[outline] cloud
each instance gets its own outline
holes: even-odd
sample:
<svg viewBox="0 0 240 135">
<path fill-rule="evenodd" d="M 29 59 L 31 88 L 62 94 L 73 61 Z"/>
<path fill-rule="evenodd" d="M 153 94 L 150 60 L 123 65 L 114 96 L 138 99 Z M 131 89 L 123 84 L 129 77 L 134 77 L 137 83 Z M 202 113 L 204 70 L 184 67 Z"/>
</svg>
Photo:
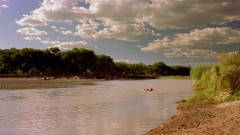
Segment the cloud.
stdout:
<svg viewBox="0 0 240 135">
<path fill-rule="evenodd" d="M 45 24 L 51 21 L 68 21 L 79 20 L 85 18 L 110 19 L 114 21 L 131 20 L 137 20 L 140 22 L 146 22 L 157 28 L 187 28 L 211 23 L 212 24 L 223 24 L 235 20 L 239 20 L 240 18 L 239 14 L 240 2 L 236 1 L 228 0 L 230 1 L 222 0 L 211 0 L 211 2 L 204 0 L 173 0 L 169 1 L 163 0 L 100 0 L 86 0 L 84 1 L 90 4 L 89 9 L 79 5 L 79 0 L 44 0 L 40 7 L 32 12 L 17 22 L 22 25 L 38 25 L 39 23 L 33 23 L 38 21 L 43 22 L 39 24 Z"/>
<path fill-rule="evenodd" d="M 41 41 L 42 40 L 41 37 L 25 37 L 24 39 L 29 41 L 32 40 L 36 40 Z"/>
<path fill-rule="evenodd" d="M 25 25 L 30 26 L 44 26 L 46 25 L 50 22 L 70 22 L 75 20 L 79 20 L 83 18 L 88 17 L 90 16 L 89 11 L 83 7 L 77 7 L 78 0 L 44 0 L 40 6 L 40 7 L 31 12 L 30 15 L 24 15 L 23 18 L 15 22 L 17 23 L 17 24 L 25 26 Z"/>
<path fill-rule="evenodd" d="M 41 42 L 49 46 L 50 47 L 57 47 L 61 49 L 65 49 L 80 48 L 88 48 L 91 46 L 85 41 L 66 41 L 68 42 L 58 41 L 45 40 Z"/>
<path fill-rule="evenodd" d="M 156 35 L 154 32 L 146 28 L 144 24 L 142 22 L 141 24 L 139 23 L 123 21 L 114 21 L 107 19 L 101 21 L 101 23 L 91 20 L 86 20 L 81 23 L 83 24 L 78 25 L 76 28 L 77 32 L 74 34 L 85 38 L 91 38 L 96 39 L 100 38 L 115 39 L 135 42 L 140 41 L 146 38 L 146 37 Z"/>
<path fill-rule="evenodd" d="M 17 32 L 23 34 L 23 35 L 34 36 L 41 36 L 49 34 L 45 31 L 42 31 L 37 29 L 33 27 L 27 27 L 25 28 L 24 28 L 17 30 Z"/>
<path fill-rule="evenodd" d="M 149 11 L 151 1 L 149 0 L 108 0 L 89 0 L 87 1 L 91 4 L 90 5 L 89 9 L 94 16 L 98 18 L 101 18 L 110 19 L 114 21 L 129 20 L 131 20 L 142 16 L 148 9 Z"/>
<path fill-rule="evenodd" d="M 134 41 L 134 42 L 143 40 L 146 36 L 157 35 L 145 27 L 144 24 L 148 24 L 157 29 L 179 29 L 192 28 L 198 26 L 203 26 L 209 24 L 224 24 L 236 20 L 240 20 L 240 1 L 232 0 L 227 1 L 225 0 L 213 0 L 209 1 L 205 0 L 162 0 L 44 0 L 39 7 L 27 15 L 24 15 L 22 19 L 16 21 L 19 25 L 28 26 L 45 26 L 52 22 L 77 22 L 76 31 L 74 34 L 85 38 L 102 38 L 115 39 L 129 41 Z M 73 34 L 71 31 L 58 31 L 64 35 Z M 82 2 L 87 4 L 78 4 Z"/>
<path fill-rule="evenodd" d="M 164 55 L 168 57 L 179 56 L 187 56 L 187 58 L 189 53 L 190 55 L 189 56 L 197 56 L 195 55 L 204 56 L 213 56 L 211 55 L 216 53 L 211 51 L 211 50 L 214 46 L 232 44 L 236 43 L 240 43 L 240 30 L 226 27 L 222 27 L 218 28 L 213 28 L 197 29 L 193 30 L 189 33 L 183 33 L 177 34 L 172 37 L 166 37 L 159 39 L 156 40 L 151 43 L 149 43 L 147 47 L 142 47 L 141 50 L 145 52 L 165 52 Z M 209 55 L 204 55 L 208 53 L 207 49 L 210 49 Z"/>
<path fill-rule="evenodd" d="M 113 61 L 115 62 L 119 62 L 132 63 L 132 64 L 137 62 L 135 61 L 133 61 L 129 59 L 125 59 L 121 60 L 116 59 L 116 60 Z"/>
<path fill-rule="evenodd" d="M 59 27 L 61 28 L 59 28 L 55 26 L 50 27 L 55 31 L 64 35 L 72 35 L 75 33 L 69 30 L 66 29 L 68 28 Z"/>
<path fill-rule="evenodd" d="M 172 48 L 168 50 L 164 52 L 163 51 L 163 55 L 164 55 L 168 58 L 176 57 L 180 57 L 184 56 L 182 57 L 193 58 L 203 58 L 207 59 L 212 58 L 216 58 L 217 54 L 218 56 L 217 52 L 210 49 L 192 49 L 176 48 Z"/>
<path fill-rule="evenodd" d="M 91 19 L 84 19 L 86 20 L 82 20 L 81 22 L 82 23 L 76 26 L 76 31 L 78 32 L 75 32 L 75 36 L 76 35 L 86 38 L 92 38 L 96 39 L 97 37 L 97 31 L 98 27 L 102 24 L 100 24 L 95 21 Z"/>
<path fill-rule="evenodd" d="M 1 5 L 0 8 L 8 8 L 8 6 L 4 4 L 5 5 Z"/>
<path fill-rule="evenodd" d="M 172 0 L 166 1 L 168 0 L 152 0 L 152 4 L 146 10 L 144 14 L 143 12 L 142 17 L 135 18 L 139 21 L 147 22 L 154 27 L 160 29 L 175 29 L 190 28 L 198 26 L 201 26 L 209 24 L 224 24 L 228 22 L 230 22 L 234 20 L 240 20 L 240 10 L 238 10 L 240 7 L 240 1 L 232 0 L 213 0 L 209 1 L 205 0 Z"/>
<path fill-rule="evenodd" d="M 104 28 L 96 33 L 96 37 L 100 38 L 117 39 L 126 41 L 130 41 L 135 42 L 140 41 L 146 38 L 146 37 L 155 35 L 155 33 L 148 29 L 147 29 L 143 23 L 139 24 L 141 23 L 119 21 L 105 20 L 105 28 Z"/>
<path fill-rule="evenodd" d="M 2 3 L 6 2 L 6 0 L 0 0 L 0 11 L 1 12 L 3 11 L 1 9 L 5 8 L 9 8 L 8 5 L 4 4 L 1 4 Z"/>
</svg>

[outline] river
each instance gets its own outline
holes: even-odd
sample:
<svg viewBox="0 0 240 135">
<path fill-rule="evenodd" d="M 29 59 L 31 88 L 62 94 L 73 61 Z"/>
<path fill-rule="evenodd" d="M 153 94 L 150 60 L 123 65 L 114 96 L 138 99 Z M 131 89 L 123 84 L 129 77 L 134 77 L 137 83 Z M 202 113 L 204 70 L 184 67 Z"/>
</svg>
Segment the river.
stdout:
<svg viewBox="0 0 240 135">
<path fill-rule="evenodd" d="M 0 90 L 0 134 L 3 135 L 140 135 L 158 126 L 176 113 L 176 101 L 183 98 L 190 97 L 193 93 L 192 88 L 193 80 L 179 80 L 158 79 L 154 80 L 115 80 L 111 81 L 95 80 L 82 80 L 79 86 L 72 88 L 43 89 L 9 90 Z M 144 91 L 145 88 L 153 88 L 153 91 Z"/>
</svg>

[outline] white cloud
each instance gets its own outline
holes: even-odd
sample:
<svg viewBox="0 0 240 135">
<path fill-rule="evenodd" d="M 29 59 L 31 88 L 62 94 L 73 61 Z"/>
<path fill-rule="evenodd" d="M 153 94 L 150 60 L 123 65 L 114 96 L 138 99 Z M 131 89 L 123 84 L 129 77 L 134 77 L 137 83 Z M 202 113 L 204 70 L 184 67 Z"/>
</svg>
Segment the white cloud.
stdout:
<svg viewBox="0 0 240 135">
<path fill-rule="evenodd" d="M 65 49 L 80 48 L 88 48 L 91 46 L 85 41 L 66 41 L 68 42 L 58 41 L 45 40 L 41 42 L 49 46 L 50 47 L 57 47 L 61 49 Z"/>
<path fill-rule="evenodd" d="M 29 41 L 32 40 L 36 40 L 40 41 L 43 40 L 39 37 L 25 37 L 24 39 Z"/>
<path fill-rule="evenodd" d="M 69 30 L 67 30 L 67 29 L 62 27 L 58 28 L 55 26 L 50 27 L 55 31 L 64 35 L 72 35 L 75 33 Z"/>
<path fill-rule="evenodd" d="M 222 27 L 218 28 L 210 28 L 200 29 L 202 30 L 196 29 L 194 30 L 189 33 L 178 34 L 173 37 L 174 38 L 167 37 L 161 38 L 163 39 L 158 39 L 151 43 L 149 43 L 147 47 L 144 47 L 140 49 L 143 51 L 156 51 L 163 48 L 180 47 L 189 46 L 202 47 L 207 48 L 213 46 L 227 44 L 240 43 L 240 30 L 230 28 L 226 27 Z"/>
<path fill-rule="evenodd" d="M 8 8 L 8 6 L 4 4 L 5 5 L 1 5 L 0 8 L 2 7 L 3 8 Z"/>
<path fill-rule="evenodd" d="M 126 41 L 130 41 L 135 42 L 140 41 L 144 39 L 149 36 L 155 35 L 155 33 L 150 30 L 146 28 L 145 27 L 143 23 L 142 24 L 138 23 L 130 22 L 132 23 L 121 21 L 119 21 L 105 20 L 105 28 L 96 33 L 96 37 L 101 38 L 107 38 L 112 39 L 110 38 L 117 39 Z"/>
<path fill-rule="evenodd" d="M 93 15 L 98 18 L 110 19 L 114 21 L 129 20 L 131 20 L 142 16 L 150 7 L 149 2 L 150 4 L 150 0 L 88 0 L 89 4 L 90 2 L 90 7 L 89 9 Z"/>
<path fill-rule="evenodd" d="M 168 50 L 163 53 L 163 55 L 164 55 L 169 58 L 174 57 L 181 57 L 183 56 L 189 58 L 206 58 L 204 59 L 212 58 L 216 58 L 218 54 L 217 53 L 217 52 L 210 49 L 189 49 L 179 48 L 181 49 L 177 48 L 172 48 Z"/>
<path fill-rule="evenodd" d="M 200 29 L 202 30 L 196 29 L 194 30 L 189 33 L 177 34 L 173 37 L 165 37 L 161 39 L 156 40 L 151 43 L 149 43 L 147 47 L 142 47 L 141 50 L 145 52 L 165 52 L 164 55 L 168 57 L 179 56 L 187 56 L 187 57 L 191 56 L 193 57 L 198 55 L 199 56 L 211 56 L 215 55 L 215 52 L 211 51 L 211 50 L 214 46 L 232 44 L 236 43 L 240 43 L 240 30 L 230 28 L 226 27 L 223 27 L 219 28 L 210 28 Z M 187 51 L 186 48 L 190 48 Z M 210 49 L 210 53 L 208 50 L 206 49 Z M 172 49 L 174 48 L 179 48 L 177 49 Z M 196 49 L 191 49 L 191 48 L 195 48 Z"/>
<path fill-rule="evenodd" d="M 25 28 L 24 28 L 17 30 L 17 32 L 23 34 L 23 35 L 34 36 L 41 36 L 49 34 L 45 31 L 42 31 L 37 29 L 33 27 L 27 27 Z"/>
<path fill-rule="evenodd" d="M 240 12 L 239 7 L 240 9 L 240 1 L 234 0 L 213 0 L 209 1 L 205 0 L 190 0 L 192 1 L 186 0 L 152 0 L 152 4 L 146 9 L 144 14 L 143 12 L 142 17 L 135 18 L 139 21 L 147 22 L 153 26 L 160 29 L 164 29 L 171 28 L 169 29 L 182 28 L 189 28 L 197 26 L 200 26 L 208 24 L 224 24 L 228 22 L 230 22 L 234 20 L 240 20 L 240 15 L 239 17 Z"/>
<path fill-rule="evenodd" d="M 72 21 L 81 19 L 90 16 L 89 11 L 83 7 L 77 7 L 78 0 L 44 0 L 38 9 L 36 9 L 29 14 L 31 15 L 24 15 L 23 18 L 15 22 L 20 25 L 35 26 L 42 26 L 46 25 L 50 22 L 58 22 L 58 21 L 62 22 L 62 21 L 66 22 L 70 22 Z"/>
<path fill-rule="evenodd" d="M 84 20 L 83 21 L 82 19 L 81 24 L 77 25 L 76 28 L 77 32 L 75 32 L 75 36 L 76 35 L 86 38 L 92 38 L 96 39 L 97 38 L 96 33 L 97 35 L 97 29 L 99 25 L 100 27 L 100 24 L 95 21 L 86 19 Z"/>
<path fill-rule="evenodd" d="M 136 63 L 136 61 L 133 61 L 129 59 L 125 59 L 121 60 L 116 59 L 116 60 L 113 61 L 115 62 L 119 62 L 132 63 Z"/>
<path fill-rule="evenodd" d="M 156 35 L 154 32 L 146 28 L 145 27 L 143 23 L 138 23 L 123 21 L 113 21 L 108 19 L 106 19 L 101 21 L 101 23 L 91 20 L 88 20 L 82 21 L 82 24 L 77 26 L 76 28 L 77 32 L 74 34 L 85 38 L 91 38 L 95 39 L 100 38 L 116 39 L 120 40 L 136 42 L 142 40 L 147 37 L 149 36 Z M 103 28 L 99 29 L 97 28 L 101 27 Z"/>
<path fill-rule="evenodd" d="M 75 33 L 69 30 L 61 30 L 57 31 L 66 35 L 70 35 L 74 34 L 86 38 L 101 38 L 116 39 L 128 41 L 138 41 L 143 40 L 146 36 L 156 35 L 144 26 L 145 22 L 158 29 L 174 29 L 191 28 L 197 26 L 203 26 L 209 24 L 224 24 L 236 20 L 240 20 L 240 1 L 234 0 L 213 0 L 209 1 L 205 0 L 132 0 L 43 0 L 39 8 L 35 9 L 27 15 L 24 15 L 22 19 L 16 21 L 19 25 L 28 26 L 45 26 L 52 22 L 78 22 Z M 89 7 L 84 7 L 79 4 L 79 2 L 85 2 L 89 4 Z M 92 21 L 97 20 L 99 21 Z"/>
<path fill-rule="evenodd" d="M 216 0 L 211 0 L 211 2 L 202 0 L 173 0 L 169 1 L 163 0 L 101 0 L 85 0 L 90 3 L 89 9 L 82 7 L 78 7 L 77 2 L 78 4 L 79 0 L 44 0 L 40 7 L 32 12 L 28 16 L 24 16 L 23 20 L 18 21 L 20 24 L 31 25 L 36 25 L 31 20 L 40 21 L 44 24 L 50 21 L 68 21 L 77 20 L 85 18 L 91 18 L 110 19 L 115 21 L 126 20 L 130 20 L 135 19 L 141 21 L 148 22 L 154 26 L 161 28 L 192 27 L 192 26 L 208 24 L 208 23 L 219 24 L 225 23 L 234 20 L 238 20 L 240 19 L 239 15 L 240 11 L 238 10 L 240 6 L 240 2 L 235 0 L 236 1 Z"/>
</svg>

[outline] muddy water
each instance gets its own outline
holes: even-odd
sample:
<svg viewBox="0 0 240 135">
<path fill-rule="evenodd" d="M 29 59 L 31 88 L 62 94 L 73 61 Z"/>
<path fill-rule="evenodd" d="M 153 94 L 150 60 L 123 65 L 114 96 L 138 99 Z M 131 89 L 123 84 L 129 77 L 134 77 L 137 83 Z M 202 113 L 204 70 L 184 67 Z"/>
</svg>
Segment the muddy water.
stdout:
<svg viewBox="0 0 240 135">
<path fill-rule="evenodd" d="M 159 125 L 161 123 L 165 121 L 175 114 L 176 109 L 176 105 L 175 101 L 179 99 L 191 96 L 193 92 L 192 89 L 192 80 L 152 80 L 102 81 L 84 80 L 79 87 L 73 88 L 47 89 L 17 90 L 0 90 L 0 134 L 3 135 L 81 135 L 140 135 Z M 144 91 L 143 88 L 153 88 L 153 92 Z"/>
</svg>

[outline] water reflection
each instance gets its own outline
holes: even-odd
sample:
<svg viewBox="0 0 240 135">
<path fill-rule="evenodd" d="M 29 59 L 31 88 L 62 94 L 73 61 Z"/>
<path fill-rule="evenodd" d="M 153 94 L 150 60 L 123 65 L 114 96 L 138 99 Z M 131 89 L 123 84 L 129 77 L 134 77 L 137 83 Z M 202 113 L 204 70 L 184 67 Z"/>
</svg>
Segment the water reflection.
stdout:
<svg viewBox="0 0 240 135">
<path fill-rule="evenodd" d="M 190 96 L 192 93 L 191 89 L 192 85 L 192 81 L 188 80 L 139 80 L 137 81 L 92 81 L 88 82 L 84 81 L 87 85 L 81 85 L 75 88 L 68 88 L 41 90 L 30 90 L 0 91 L 0 134 L 3 135 L 25 135 L 29 134 L 52 135 L 65 135 L 67 134 L 78 135 L 139 135 L 157 126 L 162 122 L 166 120 L 174 114 L 176 105 L 175 102 L 178 99 Z M 145 88 L 153 88 L 154 92 L 148 92 L 141 90 Z"/>
</svg>

